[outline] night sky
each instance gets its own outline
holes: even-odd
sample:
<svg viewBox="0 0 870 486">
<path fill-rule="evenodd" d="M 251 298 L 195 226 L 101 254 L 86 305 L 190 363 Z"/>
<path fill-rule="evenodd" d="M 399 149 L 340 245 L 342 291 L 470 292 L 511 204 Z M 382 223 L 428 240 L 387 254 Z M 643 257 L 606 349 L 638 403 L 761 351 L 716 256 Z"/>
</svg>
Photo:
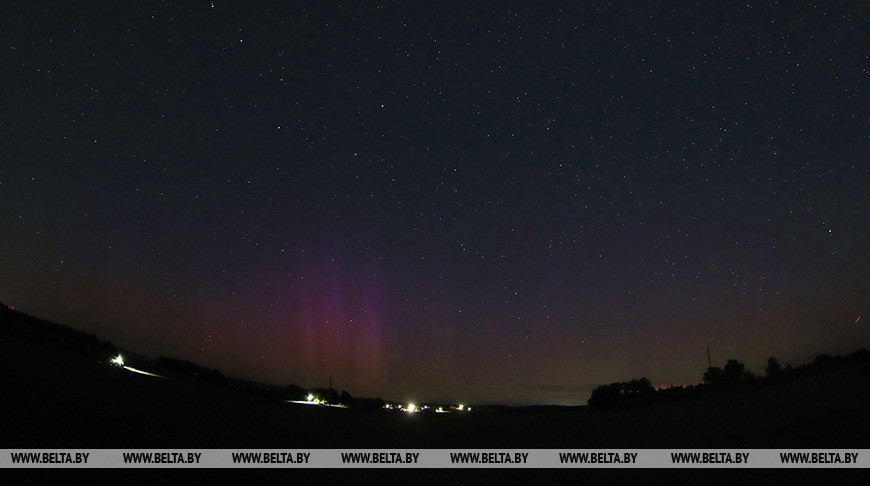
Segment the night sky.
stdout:
<svg viewBox="0 0 870 486">
<path fill-rule="evenodd" d="M 595 385 L 645 376 L 658 386 L 700 383 L 710 349 L 715 366 L 735 357 L 760 374 L 769 356 L 797 366 L 822 353 L 846 353 L 870 344 L 866 326 L 870 318 L 870 89 L 870 12 L 864 2 L 671 3 L 646 7 L 630 2 L 457 3 L 207 2 L 22 2 L 5 2 L 0 22 L 0 300 L 22 311 L 80 328 L 145 355 L 181 357 L 241 378 L 311 387 L 333 385 L 356 396 L 472 402 L 584 404 Z"/>
</svg>

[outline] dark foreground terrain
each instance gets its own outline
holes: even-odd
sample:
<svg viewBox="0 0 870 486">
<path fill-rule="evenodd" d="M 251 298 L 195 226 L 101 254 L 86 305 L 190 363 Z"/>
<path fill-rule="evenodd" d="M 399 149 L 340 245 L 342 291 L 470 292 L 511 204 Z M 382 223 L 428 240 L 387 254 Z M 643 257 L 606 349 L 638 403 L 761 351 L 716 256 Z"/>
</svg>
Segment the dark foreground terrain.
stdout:
<svg viewBox="0 0 870 486">
<path fill-rule="evenodd" d="M 505 411 L 482 411 L 463 414 L 425 415 L 328 408 L 275 403 L 234 390 L 188 381 L 161 379 L 136 374 L 77 355 L 56 351 L 19 338 L 0 335 L 0 414 L 0 448 L 504 448 L 867 448 L 870 425 L 870 368 L 861 366 L 777 385 L 700 398 L 696 400 L 625 410 L 599 412 L 580 409 Z"/>
</svg>

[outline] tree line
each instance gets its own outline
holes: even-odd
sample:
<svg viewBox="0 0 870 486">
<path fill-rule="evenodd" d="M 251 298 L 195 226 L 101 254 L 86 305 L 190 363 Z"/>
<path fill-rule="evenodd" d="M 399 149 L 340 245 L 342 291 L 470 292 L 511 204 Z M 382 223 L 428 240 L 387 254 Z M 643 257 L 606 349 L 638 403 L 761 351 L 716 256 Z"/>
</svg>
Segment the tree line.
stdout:
<svg viewBox="0 0 870 486">
<path fill-rule="evenodd" d="M 775 384 L 806 377 L 818 373 L 844 369 L 860 364 L 870 363 L 870 352 L 865 347 L 845 356 L 823 354 L 819 355 L 810 363 L 794 367 L 787 364 L 784 368 L 774 356 L 767 360 L 764 377 L 760 377 L 746 368 L 743 363 L 735 359 L 729 359 L 724 367 L 709 367 L 702 375 L 703 382 L 695 385 L 683 386 L 674 386 L 656 389 L 646 377 L 624 382 L 618 382 L 597 386 L 588 400 L 589 407 L 599 409 L 627 408 L 696 398 L 707 394 Z"/>
</svg>

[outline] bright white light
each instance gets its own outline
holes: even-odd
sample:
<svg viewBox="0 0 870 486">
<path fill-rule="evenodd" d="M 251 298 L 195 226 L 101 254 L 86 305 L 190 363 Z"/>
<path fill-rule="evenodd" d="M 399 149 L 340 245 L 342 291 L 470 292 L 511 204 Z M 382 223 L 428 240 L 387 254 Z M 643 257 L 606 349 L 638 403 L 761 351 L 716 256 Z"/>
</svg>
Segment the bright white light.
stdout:
<svg viewBox="0 0 870 486">
<path fill-rule="evenodd" d="M 416 411 L 416 406 L 412 403 L 408 405 L 406 411 L 410 413 L 412 413 Z"/>
<path fill-rule="evenodd" d="M 457 408 L 458 408 L 459 411 L 463 411 L 464 410 L 464 406 L 463 404 L 459 404 Z"/>
<path fill-rule="evenodd" d="M 127 366 L 123 366 L 123 368 L 129 371 L 145 375 L 155 377 L 164 378 L 166 377 L 137 369 Z"/>
<path fill-rule="evenodd" d="M 119 354 L 114 358 L 110 361 L 111 364 L 123 367 L 124 365 L 124 361 L 123 356 Z"/>
<path fill-rule="evenodd" d="M 345 405 L 341 404 L 330 404 L 325 401 L 314 396 L 310 394 L 304 401 L 287 400 L 288 403 L 293 403 L 307 405 L 312 405 L 325 406 L 337 408 L 349 408 Z"/>
</svg>

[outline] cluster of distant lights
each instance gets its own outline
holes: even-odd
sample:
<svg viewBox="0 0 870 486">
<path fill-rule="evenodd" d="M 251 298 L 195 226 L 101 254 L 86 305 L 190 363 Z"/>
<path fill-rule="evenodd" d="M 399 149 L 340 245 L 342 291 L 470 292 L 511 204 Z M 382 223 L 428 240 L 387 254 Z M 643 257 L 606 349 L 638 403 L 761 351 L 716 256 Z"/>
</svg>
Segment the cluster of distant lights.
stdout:
<svg viewBox="0 0 870 486">
<path fill-rule="evenodd" d="M 415 413 L 424 412 L 432 410 L 432 407 L 425 405 L 421 407 L 411 403 L 407 405 L 389 404 L 384 405 L 384 409 L 389 410 L 395 410 L 408 413 Z M 440 405 L 434 409 L 434 413 L 449 413 L 453 411 L 471 411 L 471 407 L 467 407 L 462 404 L 455 406 L 451 406 L 446 409 Z"/>
<path fill-rule="evenodd" d="M 412 403 L 406 405 L 396 404 L 386 404 L 383 409 L 390 410 L 395 410 L 408 413 L 428 412 L 433 408 L 427 405 L 422 406 L 418 406 Z M 110 360 L 110 364 L 116 366 L 123 368 L 129 371 L 156 377 L 162 377 L 162 376 L 136 369 L 126 365 L 122 355 L 119 354 Z M 291 402 L 300 404 L 330 406 L 346 408 L 346 405 L 336 404 L 331 404 L 324 400 L 310 393 L 304 401 L 291 401 Z M 466 407 L 463 403 L 455 406 L 449 406 L 446 410 L 443 406 L 439 406 L 434 409 L 434 413 L 449 413 L 455 411 L 463 412 L 464 411 L 470 412 L 472 407 Z"/>
<path fill-rule="evenodd" d="M 289 400 L 286 402 L 307 405 L 316 405 L 333 407 L 342 408 L 347 408 L 347 406 L 343 404 L 333 404 L 316 396 L 310 393 L 305 400 Z"/>
</svg>

